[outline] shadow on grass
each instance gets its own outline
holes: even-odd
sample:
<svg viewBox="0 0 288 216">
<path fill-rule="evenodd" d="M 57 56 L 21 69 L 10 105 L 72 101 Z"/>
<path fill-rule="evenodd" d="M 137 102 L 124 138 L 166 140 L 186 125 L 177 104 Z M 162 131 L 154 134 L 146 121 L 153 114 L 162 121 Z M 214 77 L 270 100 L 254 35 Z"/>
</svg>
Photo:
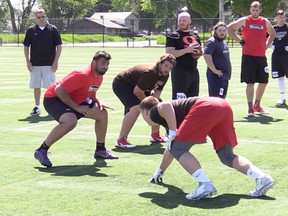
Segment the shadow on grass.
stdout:
<svg viewBox="0 0 288 216">
<path fill-rule="evenodd" d="M 124 152 L 131 153 L 136 153 L 146 155 L 158 154 L 162 155 L 166 147 L 166 145 L 165 143 L 151 142 L 150 144 L 144 145 L 138 145 L 134 148 L 129 149 L 117 148 L 117 147 L 113 149 L 113 151 L 117 152 L 126 153 Z"/>
<path fill-rule="evenodd" d="M 23 119 L 18 119 L 18 121 L 26 121 L 30 123 L 38 123 L 42 121 L 50 121 L 54 120 L 52 116 L 48 115 L 46 116 L 29 116 Z"/>
<path fill-rule="evenodd" d="M 35 169 L 37 169 L 41 172 L 47 173 L 51 173 L 54 176 L 64 176 L 71 177 L 84 176 L 89 175 L 87 176 L 102 177 L 107 177 L 107 175 L 102 173 L 99 173 L 100 169 L 96 167 L 105 167 L 108 165 L 107 164 L 104 160 L 100 161 L 97 160 L 93 165 L 76 165 L 58 166 L 54 166 L 50 168 L 39 167 L 35 167 Z"/>
<path fill-rule="evenodd" d="M 209 198 L 207 198 L 200 200 L 187 200 L 185 197 L 185 193 L 180 189 L 172 185 L 161 183 L 163 184 L 158 184 L 167 188 L 169 190 L 165 194 L 161 194 L 154 192 L 148 192 L 140 193 L 139 196 L 151 199 L 151 202 L 159 206 L 167 209 L 171 209 L 176 208 L 180 205 L 204 209 L 219 209 L 234 206 L 238 204 L 241 199 L 260 199 L 270 201 L 276 200 L 275 198 L 267 196 L 257 198 L 249 197 L 248 195 L 236 194 L 223 194 Z"/>
<path fill-rule="evenodd" d="M 274 118 L 270 116 L 258 114 L 257 114 L 253 117 L 244 117 L 245 120 L 234 120 L 234 122 L 259 122 L 261 124 L 269 124 L 277 122 L 283 121 L 283 119 Z"/>
</svg>

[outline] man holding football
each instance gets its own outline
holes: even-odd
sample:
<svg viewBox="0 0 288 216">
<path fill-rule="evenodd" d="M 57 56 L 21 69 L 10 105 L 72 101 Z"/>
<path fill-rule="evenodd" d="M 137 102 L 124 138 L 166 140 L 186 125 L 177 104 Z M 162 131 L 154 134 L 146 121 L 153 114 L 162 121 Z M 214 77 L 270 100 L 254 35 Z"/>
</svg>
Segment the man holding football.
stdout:
<svg viewBox="0 0 288 216">
<path fill-rule="evenodd" d="M 172 90 L 172 99 L 186 98 L 199 95 L 199 72 L 197 68 L 197 59 L 202 55 L 202 49 L 200 39 L 197 33 L 190 30 L 191 21 L 189 13 L 184 11 L 178 15 L 178 29 L 167 36 L 166 45 L 166 53 L 169 53 L 176 57 L 177 62 L 176 66 L 172 70 L 171 74 Z"/>
</svg>

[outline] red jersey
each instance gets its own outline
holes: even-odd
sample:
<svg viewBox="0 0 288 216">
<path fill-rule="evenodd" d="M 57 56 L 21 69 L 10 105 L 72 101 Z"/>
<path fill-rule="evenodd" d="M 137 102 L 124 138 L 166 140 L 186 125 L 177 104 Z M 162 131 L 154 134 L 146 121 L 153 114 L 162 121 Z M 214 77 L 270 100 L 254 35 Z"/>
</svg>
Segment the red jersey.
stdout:
<svg viewBox="0 0 288 216">
<path fill-rule="evenodd" d="M 251 15 L 250 15 L 246 17 L 246 23 L 245 27 L 242 28 L 242 37 L 245 42 L 245 45 L 243 46 L 242 53 L 246 55 L 252 56 L 265 57 L 266 45 L 266 31 L 267 33 L 266 21 L 264 17 L 260 16 L 259 16 L 257 20 L 253 20 Z"/>
<path fill-rule="evenodd" d="M 91 70 L 91 65 L 89 64 L 88 66 L 78 69 L 77 69 L 73 71 L 67 75 L 60 81 L 58 81 L 52 84 L 46 91 L 44 97 L 50 98 L 53 97 L 57 97 L 57 94 L 55 93 L 55 89 L 57 85 L 61 85 L 61 86 L 70 96 L 74 101 L 75 103 L 80 104 L 86 101 L 87 98 L 94 98 L 96 93 L 96 92 L 101 85 L 103 80 L 103 76 L 101 75 L 100 74 L 97 78 L 95 76 Z"/>
</svg>

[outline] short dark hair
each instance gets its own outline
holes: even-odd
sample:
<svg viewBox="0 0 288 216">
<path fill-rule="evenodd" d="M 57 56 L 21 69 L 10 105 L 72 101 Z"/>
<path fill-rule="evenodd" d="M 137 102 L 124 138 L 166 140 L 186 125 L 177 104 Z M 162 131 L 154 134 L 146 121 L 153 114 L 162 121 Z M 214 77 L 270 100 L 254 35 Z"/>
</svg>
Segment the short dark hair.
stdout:
<svg viewBox="0 0 288 216">
<path fill-rule="evenodd" d="M 142 110 L 150 110 L 151 108 L 159 103 L 159 100 L 155 97 L 151 96 L 147 96 L 149 97 L 144 98 L 139 105 L 139 109 Z"/>
<path fill-rule="evenodd" d="M 111 55 L 104 51 L 100 51 L 96 52 L 96 53 L 93 58 L 94 61 L 95 59 L 95 61 L 101 58 L 103 58 L 107 60 L 110 60 L 111 59 Z"/>
<path fill-rule="evenodd" d="M 255 1 L 251 3 L 250 8 L 254 8 L 259 7 L 261 10 L 262 8 L 262 6 L 260 2 L 259 1 Z"/>
<path fill-rule="evenodd" d="M 168 53 L 164 55 L 160 57 L 160 58 L 156 63 L 156 68 L 160 67 L 159 66 L 159 64 L 162 64 L 166 61 L 170 62 L 173 66 L 173 68 L 176 64 L 176 59 L 172 54 L 168 54 Z"/>
</svg>

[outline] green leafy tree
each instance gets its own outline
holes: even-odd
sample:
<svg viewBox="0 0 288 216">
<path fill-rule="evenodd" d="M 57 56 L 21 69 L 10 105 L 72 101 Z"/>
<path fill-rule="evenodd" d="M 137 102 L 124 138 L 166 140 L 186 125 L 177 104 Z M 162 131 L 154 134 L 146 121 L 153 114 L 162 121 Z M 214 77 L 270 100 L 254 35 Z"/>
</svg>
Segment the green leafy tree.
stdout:
<svg viewBox="0 0 288 216">
<path fill-rule="evenodd" d="M 4 29 L 6 29 L 7 25 L 7 21 L 9 16 L 9 10 L 7 2 L 4 0 L 0 0 L 0 31 Z"/>
<path fill-rule="evenodd" d="M 81 19 L 86 16 L 90 15 L 90 11 L 94 8 L 96 4 L 99 0 L 39 0 L 43 9 L 45 10 L 48 17 L 50 22 L 58 27 L 59 30 L 62 31 L 68 26 L 76 19 Z"/>
<path fill-rule="evenodd" d="M 12 26 L 14 34 L 19 32 L 23 33 L 29 24 L 29 19 L 32 9 L 35 4 L 37 0 L 22 0 L 21 3 L 21 8 L 18 10 L 15 9 L 11 3 L 11 1 L 10 0 L 6 0 L 7 3 L 9 8 L 11 21 Z M 18 25 L 16 25 L 16 20 L 17 22 Z M 17 19 L 16 17 L 17 14 Z"/>
<path fill-rule="evenodd" d="M 234 14 L 239 15 L 246 15 L 250 14 L 250 4 L 254 1 L 252 0 L 233 0 L 232 5 L 232 10 Z M 271 17 L 275 15 L 275 12 L 278 6 L 279 0 L 263 0 L 261 1 L 259 0 L 262 6 L 262 11 L 261 15 L 268 17 Z"/>
<path fill-rule="evenodd" d="M 141 0 L 129 0 L 125 1 L 121 0 L 111 0 L 112 11 L 118 11 L 126 12 L 131 11 L 136 15 L 140 15 L 141 7 Z"/>
<path fill-rule="evenodd" d="M 95 7 L 96 3 L 100 0 L 39 0 L 40 3 L 43 8 L 46 12 L 49 17 L 56 18 L 71 18 L 73 19 L 78 18 L 82 18 L 88 14 L 91 9 Z"/>
</svg>

